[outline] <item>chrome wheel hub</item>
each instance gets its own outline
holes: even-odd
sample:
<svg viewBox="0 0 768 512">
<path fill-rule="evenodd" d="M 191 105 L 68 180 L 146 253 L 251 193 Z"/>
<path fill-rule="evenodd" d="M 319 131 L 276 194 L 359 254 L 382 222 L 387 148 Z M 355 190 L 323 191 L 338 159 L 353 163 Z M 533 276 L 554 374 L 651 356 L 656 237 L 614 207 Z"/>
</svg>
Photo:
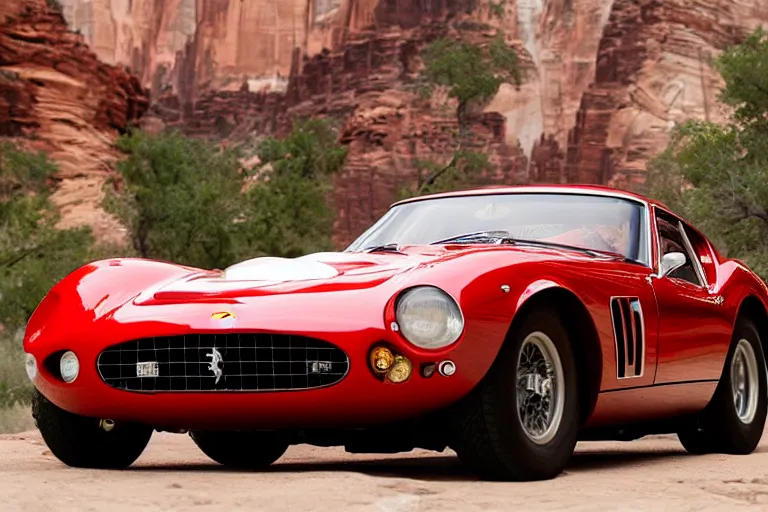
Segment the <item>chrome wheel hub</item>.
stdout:
<svg viewBox="0 0 768 512">
<path fill-rule="evenodd" d="M 731 363 L 731 385 L 734 404 L 737 415 L 740 421 L 745 424 L 751 423 L 754 419 L 757 411 L 759 388 L 758 364 L 754 350 L 750 343 L 745 339 L 741 339 L 737 345 Z"/>
<path fill-rule="evenodd" d="M 562 364 L 557 349 L 551 339 L 542 332 L 535 332 L 528 335 L 523 342 L 518 356 L 517 367 L 517 411 L 519 420 L 525 434 L 536 444 L 545 444 L 551 441 L 556 434 L 562 419 L 565 394 Z"/>
</svg>

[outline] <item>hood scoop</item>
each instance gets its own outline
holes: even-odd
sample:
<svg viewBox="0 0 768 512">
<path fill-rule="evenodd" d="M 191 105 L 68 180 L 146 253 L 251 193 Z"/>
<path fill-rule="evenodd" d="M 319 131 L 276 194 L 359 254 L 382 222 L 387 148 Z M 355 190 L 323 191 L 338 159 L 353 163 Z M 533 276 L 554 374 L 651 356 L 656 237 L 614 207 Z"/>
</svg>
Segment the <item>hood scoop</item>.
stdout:
<svg viewBox="0 0 768 512">
<path fill-rule="evenodd" d="M 239 296 L 245 293 L 256 293 L 256 290 L 291 283 L 328 280 L 339 275 L 338 271 L 332 266 L 312 260 L 299 258 L 293 259 L 273 257 L 259 257 L 233 265 L 219 273 L 199 273 L 165 284 L 153 293 L 154 299 L 161 300 L 196 300 L 219 299 Z"/>
<path fill-rule="evenodd" d="M 274 257 L 260 257 L 234 264 L 223 271 L 221 278 L 226 281 L 263 281 L 274 282 L 301 281 L 323 279 L 328 279 L 338 276 L 339 272 L 333 267 L 321 262 L 304 258 L 293 259 Z"/>
</svg>

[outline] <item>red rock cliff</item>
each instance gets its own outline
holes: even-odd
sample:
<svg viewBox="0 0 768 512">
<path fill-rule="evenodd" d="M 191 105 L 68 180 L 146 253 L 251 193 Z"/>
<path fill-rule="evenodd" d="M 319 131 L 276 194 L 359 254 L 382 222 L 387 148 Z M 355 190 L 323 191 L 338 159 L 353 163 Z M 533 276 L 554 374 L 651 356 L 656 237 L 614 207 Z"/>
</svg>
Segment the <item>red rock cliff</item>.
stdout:
<svg viewBox="0 0 768 512">
<path fill-rule="evenodd" d="M 488 0 L 428 2 L 401 0 L 62 0 L 68 20 L 107 62 L 129 64 L 154 93 L 153 117 L 197 135 L 237 139 L 248 133 L 284 129 L 291 115 L 332 115 L 345 121 L 344 140 L 350 144 L 350 162 L 337 184 L 337 242 L 342 245 L 355 236 L 394 199 L 395 189 L 416 179 L 415 159 L 441 159 L 449 148 L 448 133 L 456 127 L 439 96 L 423 104 L 408 86 L 419 67 L 418 53 L 428 39 L 453 31 L 458 23 L 475 26 L 474 35 L 480 42 L 486 37 L 482 24 L 500 26 L 533 68 L 521 90 L 505 85 L 475 122 L 476 148 L 489 153 L 500 171 L 487 182 L 600 182 L 621 185 L 641 179 L 647 162 L 665 146 L 673 123 L 691 118 L 719 120 L 725 116 L 717 102 L 719 79 L 708 65 L 708 59 L 761 23 L 768 23 L 768 2 L 761 0 L 506 0 L 504 22 L 491 19 Z M 285 94 L 261 94 L 268 88 Z"/>
<path fill-rule="evenodd" d="M 294 65 L 287 94 L 256 94 L 246 87 L 240 92 L 201 91 L 197 100 L 184 106 L 185 96 L 170 95 L 158 101 L 154 114 L 197 135 L 230 137 L 282 128 L 291 115 L 331 115 L 345 120 L 344 141 L 350 144 L 350 160 L 337 185 L 337 242 L 342 245 L 358 234 L 393 201 L 397 188 L 416 179 L 415 159 L 442 160 L 450 145 L 449 131 L 456 129 L 449 110 L 438 96 L 425 105 L 407 87 L 419 68 L 419 51 L 428 40 L 474 24 L 473 36 L 479 43 L 494 33 L 482 25 L 500 26 L 533 69 L 520 89 L 505 84 L 485 109 L 486 117 L 476 119 L 477 149 L 488 152 L 499 167 L 498 175 L 485 177 L 487 183 L 520 181 L 610 183 L 622 186 L 641 180 L 647 161 L 664 148 L 673 123 L 693 118 L 720 121 L 725 115 L 717 101 L 719 79 L 707 60 L 768 19 L 768 4 L 762 0 L 723 0 L 715 3 L 693 0 L 519 0 L 506 2 L 504 22 L 491 19 L 487 2 L 416 2 L 412 0 L 348 0 L 321 8 L 311 1 L 304 46 L 298 45 L 296 53 L 307 57 Z"/>
<path fill-rule="evenodd" d="M 113 241 L 121 240 L 120 225 L 100 209 L 101 185 L 111 168 L 115 151 L 112 145 L 117 134 L 126 128 L 127 124 L 141 116 L 148 107 L 148 97 L 136 78 L 119 68 L 102 63 L 84 42 L 82 37 L 70 31 L 60 11 L 43 0 L 3 0 L 0 4 L 0 135 L 24 138 L 27 146 L 44 150 L 58 163 L 62 182 L 52 198 L 62 209 L 62 226 L 90 224 L 101 239 Z"/>
</svg>

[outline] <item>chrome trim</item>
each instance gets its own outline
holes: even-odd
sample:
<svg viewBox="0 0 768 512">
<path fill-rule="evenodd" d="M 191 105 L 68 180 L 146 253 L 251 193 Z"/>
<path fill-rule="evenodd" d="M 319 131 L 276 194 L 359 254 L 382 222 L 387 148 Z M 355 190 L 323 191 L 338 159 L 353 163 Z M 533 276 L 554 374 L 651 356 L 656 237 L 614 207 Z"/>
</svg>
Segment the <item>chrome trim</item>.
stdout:
<svg viewBox="0 0 768 512">
<path fill-rule="evenodd" d="M 697 275 L 703 288 L 708 288 L 706 277 L 697 253 L 690 240 L 686 232 L 683 222 L 678 219 L 678 229 L 680 230 L 684 243 L 685 247 L 688 252 Z"/>
<path fill-rule="evenodd" d="M 760 400 L 759 369 L 754 349 L 747 339 L 740 339 L 732 356 L 730 367 L 730 374 L 732 397 L 736 414 L 742 424 L 749 425 L 754 421 Z"/>
<path fill-rule="evenodd" d="M 403 289 L 396 293 L 393 305 L 395 321 L 398 325 L 398 331 L 403 340 L 415 347 L 421 350 L 434 351 L 443 350 L 454 345 L 464 336 L 466 329 L 466 320 L 460 302 L 450 293 L 437 285 L 429 284 L 416 284 Z M 462 325 L 462 329 L 455 339 L 450 344 L 435 348 L 426 348 L 414 343 L 403 334 L 402 329 L 399 325 L 400 322 L 397 316 L 398 303 L 407 292 L 424 287 L 434 288 L 452 300 L 458 309 L 460 316 Z"/>
<path fill-rule="evenodd" d="M 688 256 L 694 264 L 695 271 L 700 281 L 700 284 L 693 283 L 683 280 L 682 281 L 697 288 L 709 289 L 701 263 L 697 257 L 691 257 L 697 254 L 695 252 L 684 228 L 684 224 L 679 216 L 667 210 L 654 205 L 653 208 L 654 217 L 658 217 L 657 210 L 661 211 L 662 213 L 671 217 L 679 223 L 677 227 L 681 234 L 684 244 L 684 249 L 688 252 Z M 655 242 L 657 246 L 657 256 L 654 263 L 656 267 L 655 271 L 648 277 L 659 279 L 666 276 L 660 275 L 661 267 L 661 258 L 662 260 L 660 234 L 658 228 L 655 233 Z"/>
<path fill-rule="evenodd" d="M 404 199 L 391 204 L 389 208 L 402 204 L 426 200 L 454 197 L 463 197 L 487 195 L 534 194 L 556 194 L 579 195 L 611 197 L 629 200 L 649 206 L 649 201 L 639 196 L 616 189 L 617 191 L 609 190 L 569 188 L 554 186 L 526 186 L 522 187 L 511 187 L 489 188 L 474 189 L 447 194 L 443 193 L 420 196 Z"/>
<path fill-rule="evenodd" d="M 611 315 L 611 327 L 614 340 L 615 358 L 615 372 L 617 380 L 622 380 L 643 378 L 646 367 L 647 345 L 645 325 L 645 320 L 643 312 L 642 302 L 638 296 L 611 296 L 609 300 L 609 308 Z M 633 299 L 637 301 L 638 309 L 637 311 L 640 318 L 640 340 L 635 340 L 642 343 L 641 362 L 641 370 L 639 375 L 632 375 L 621 377 L 619 375 L 619 367 L 618 340 L 616 336 L 616 320 L 613 311 L 613 305 L 614 301 L 619 299 L 627 299 L 631 302 Z M 626 371 L 626 355 L 624 363 Z M 621 324 L 623 327 L 623 318 Z"/>
<path fill-rule="evenodd" d="M 341 384 L 349 375 L 352 364 L 352 362 L 346 350 L 334 343 L 322 338 L 311 338 L 327 343 L 340 351 L 344 354 L 346 362 L 346 368 L 344 374 L 335 382 L 309 388 L 278 388 L 258 390 L 249 389 L 243 390 L 232 389 L 212 390 L 173 390 L 169 391 L 161 390 L 137 390 L 117 388 L 109 384 L 104 377 L 101 371 L 99 361 L 104 352 L 110 348 L 121 344 L 130 342 L 136 340 L 132 339 L 125 340 L 111 344 L 101 350 L 96 359 L 96 369 L 102 383 L 114 391 L 144 395 L 148 395 L 163 394 L 167 395 L 178 394 L 214 394 L 221 395 L 232 394 L 236 395 L 241 394 L 259 394 L 280 392 L 281 393 L 289 393 L 310 391 L 327 388 Z M 242 334 L 266 334 L 261 331 L 244 330 L 238 332 Z M 186 334 L 214 334 L 214 331 L 200 331 Z M 232 334 L 223 331 L 221 334 Z M 169 336 L 180 336 L 178 335 L 166 335 Z"/>
</svg>

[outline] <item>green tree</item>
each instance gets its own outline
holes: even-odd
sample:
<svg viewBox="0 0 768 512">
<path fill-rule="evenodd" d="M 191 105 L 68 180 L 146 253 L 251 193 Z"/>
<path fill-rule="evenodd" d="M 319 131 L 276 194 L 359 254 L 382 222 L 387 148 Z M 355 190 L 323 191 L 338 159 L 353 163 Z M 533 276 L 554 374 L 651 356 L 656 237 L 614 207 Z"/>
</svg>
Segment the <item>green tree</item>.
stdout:
<svg viewBox="0 0 768 512">
<path fill-rule="evenodd" d="M 442 180 L 444 184 L 451 183 L 458 185 L 468 181 L 460 179 L 463 174 L 488 165 L 487 160 L 480 162 L 482 156 L 465 147 L 470 135 L 470 121 L 474 110 L 493 97 L 504 82 L 511 82 L 519 86 L 523 76 L 519 58 L 515 49 L 507 45 L 502 32 L 498 30 L 496 36 L 488 45 L 481 46 L 462 40 L 443 38 L 436 40 L 425 49 L 423 56 L 425 67 L 424 76 L 430 86 L 441 86 L 446 88 L 450 97 L 456 100 L 456 116 L 458 127 L 455 149 L 447 165 L 436 166 L 419 184 L 416 194 L 421 195 L 429 190 L 444 189 L 434 186 L 443 174 L 450 172 L 454 174 L 454 178 L 450 180 Z M 499 17 L 503 14 L 501 3 L 495 8 Z"/>
<path fill-rule="evenodd" d="M 0 144 L 0 324 L 11 331 L 23 326 L 40 301 L 55 283 L 86 262 L 90 254 L 93 239 L 88 228 L 62 230 L 54 228 L 59 218 L 56 210 L 49 200 L 49 188 L 48 179 L 57 169 L 44 155 L 21 152 L 8 142 Z"/>
<path fill-rule="evenodd" d="M 0 332 L 0 410 L 29 400 L 31 388 L 23 369 L 23 355 L 21 344 L 23 327 L 41 300 L 55 283 L 86 262 L 90 255 L 92 239 L 88 228 L 61 230 L 55 227 L 58 217 L 56 210 L 49 200 L 49 178 L 57 169 L 44 155 L 21 151 L 9 142 L 0 142 Z"/>
<path fill-rule="evenodd" d="M 176 130 L 153 135 L 139 131 L 132 131 L 119 139 L 117 145 L 128 156 L 116 166 L 124 181 L 124 190 L 121 194 L 107 193 L 105 208 L 119 217 L 128 228 L 133 248 L 140 257 L 172 261 L 183 264 L 205 268 L 214 268 L 228 265 L 234 262 L 233 233 L 238 229 L 234 221 L 241 212 L 241 189 L 243 185 L 243 176 L 237 154 L 234 150 L 221 148 L 213 142 L 185 137 Z"/>
<path fill-rule="evenodd" d="M 645 189 L 646 193 L 661 200 L 700 227 L 726 255 L 743 260 L 764 278 L 768 278 L 768 34 L 759 29 L 743 43 L 726 50 L 714 63 L 726 82 L 720 98 L 734 109 L 733 117 L 725 126 L 696 120 L 676 127 L 667 150 L 651 163 Z"/>
<path fill-rule="evenodd" d="M 430 194 L 463 189 L 483 184 L 483 171 L 492 171 L 494 167 L 489 160 L 487 154 L 471 151 L 461 150 L 453 157 L 450 166 L 427 160 L 418 160 L 414 162 L 419 178 L 419 183 L 423 184 L 416 190 L 409 188 L 404 188 L 399 191 L 399 199 L 405 199 L 417 195 Z"/>
<path fill-rule="evenodd" d="M 342 166 L 346 152 L 336 141 L 336 132 L 321 119 L 296 124 L 286 139 L 266 138 L 255 149 L 260 162 L 250 178 L 239 161 L 243 151 L 218 147 L 215 143 L 186 137 L 176 131 L 153 135 L 135 131 L 121 138 L 118 144 L 128 157 L 117 166 L 125 182 L 124 191 L 107 195 L 106 207 L 128 225 L 134 250 L 142 257 L 166 260 L 204 268 L 223 268 L 241 259 L 264 255 L 293 256 L 330 247 L 330 234 L 333 220 L 326 201 L 330 175 Z"/>
<path fill-rule="evenodd" d="M 257 154 L 261 163 L 256 170 L 260 183 L 250 188 L 245 197 L 246 205 L 240 254 L 244 257 L 253 257 L 263 255 L 293 257 L 308 253 L 333 249 L 331 238 L 334 218 L 327 198 L 333 175 L 343 167 L 347 154 L 347 148 L 338 144 L 338 133 L 326 120 L 315 119 L 296 123 L 288 137 L 281 139 L 270 137 L 262 141 L 257 149 Z"/>
</svg>

